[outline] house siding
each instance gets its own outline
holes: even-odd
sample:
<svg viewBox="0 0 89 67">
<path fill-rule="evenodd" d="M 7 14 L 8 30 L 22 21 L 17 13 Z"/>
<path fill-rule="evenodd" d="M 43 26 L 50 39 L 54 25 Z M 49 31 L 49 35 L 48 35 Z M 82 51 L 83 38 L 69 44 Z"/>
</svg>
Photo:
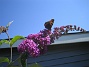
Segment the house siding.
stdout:
<svg viewBox="0 0 89 67">
<path fill-rule="evenodd" d="M 89 42 L 80 42 L 82 43 L 77 43 L 63 44 L 54 45 L 48 46 L 48 52 L 43 55 L 40 56 L 36 58 L 30 57 L 28 59 L 28 65 L 29 65 L 36 62 L 43 66 L 44 67 L 89 67 Z M 7 49 L 3 50 L 5 49 L 0 49 L 1 50 L 0 53 L 0 57 L 3 56 L 9 57 L 10 59 L 10 49 Z M 14 60 L 18 57 L 19 53 L 18 53 L 16 48 L 13 48 L 13 60 Z M 6 67 L 7 63 L 2 63 L 1 65 L 0 63 L 0 67 Z M 18 65 L 18 62 L 17 62 L 13 65 Z"/>
</svg>

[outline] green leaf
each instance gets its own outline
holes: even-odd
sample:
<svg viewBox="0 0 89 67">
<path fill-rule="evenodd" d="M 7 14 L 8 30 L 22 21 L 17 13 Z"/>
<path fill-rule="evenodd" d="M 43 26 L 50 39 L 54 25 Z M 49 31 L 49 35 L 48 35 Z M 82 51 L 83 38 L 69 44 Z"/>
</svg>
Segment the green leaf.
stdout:
<svg viewBox="0 0 89 67">
<path fill-rule="evenodd" d="M 27 67 L 43 67 L 37 63 L 35 63 L 29 66 Z"/>
<path fill-rule="evenodd" d="M 10 63 L 9 63 L 7 67 L 13 67 L 13 65 L 16 61 L 17 62 L 20 64 L 16 67 L 21 67 L 21 62 L 20 61 L 22 53 L 21 55 L 20 53 L 19 57 Z"/>
<path fill-rule="evenodd" d="M 25 37 L 21 36 L 15 36 L 10 42 L 10 46 L 12 46 L 17 40 L 21 39 L 25 39 Z"/>
<path fill-rule="evenodd" d="M 0 57 L 0 63 L 6 62 L 9 63 L 9 59 L 6 57 Z"/>
<path fill-rule="evenodd" d="M 7 40 L 1 40 L 0 43 L 1 46 L 3 43 L 9 44 L 9 41 Z"/>
</svg>

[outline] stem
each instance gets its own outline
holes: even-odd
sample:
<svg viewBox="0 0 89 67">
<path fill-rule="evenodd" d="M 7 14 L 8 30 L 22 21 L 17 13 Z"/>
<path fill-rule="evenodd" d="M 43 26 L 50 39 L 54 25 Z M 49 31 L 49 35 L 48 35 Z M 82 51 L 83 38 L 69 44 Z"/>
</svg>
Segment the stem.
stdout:
<svg viewBox="0 0 89 67">
<path fill-rule="evenodd" d="M 27 58 L 26 60 L 26 67 L 27 67 Z"/>
<path fill-rule="evenodd" d="M 12 62 L 12 46 L 10 46 L 11 50 L 11 58 L 10 62 Z"/>
<path fill-rule="evenodd" d="M 10 66 L 14 64 L 12 63 L 16 63 L 14 62 L 19 61 L 19 58 L 20 60 L 22 53 L 16 60 L 10 63 L 7 67 L 11 67 Z M 19 66 L 21 67 L 21 65 Z"/>
<path fill-rule="evenodd" d="M 12 46 L 10 46 L 11 50 L 11 57 L 10 62 L 12 62 Z M 10 38 L 8 33 L 6 32 L 7 35 L 9 40 L 9 46 L 10 44 Z"/>
</svg>

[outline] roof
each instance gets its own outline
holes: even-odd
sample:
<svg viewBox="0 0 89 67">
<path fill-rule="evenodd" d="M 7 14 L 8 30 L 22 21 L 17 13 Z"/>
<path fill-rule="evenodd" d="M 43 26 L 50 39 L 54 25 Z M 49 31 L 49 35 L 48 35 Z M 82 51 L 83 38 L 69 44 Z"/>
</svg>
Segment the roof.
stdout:
<svg viewBox="0 0 89 67">
<path fill-rule="evenodd" d="M 83 42 L 89 42 L 89 32 L 85 32 L 85 33 L 80 32 L 78 33 L 71 33 L 66 35 L 62 35 L 57 41 L 57 38 L 53 44 L 65 44 L 70 43 Z"/>
<path fill-rule="evenodd" d="M 55 42 L 50 45 L 55 45 L 60 44 L 58 45 L 63 44 L 73 43 L 84 42 L 89 42 L 89 31 L 88 31 L 84 33 L 80 32 L 74 33 L 63 34 L 60 38 L 55 40 Z M 18 46 L 23 39 L 21 39 L 17 41 L 13 46 L 13 48 Z M 10 48 L 9 45 L 5 44 L 4 43 L 1 47 L 0 45 L 0 48 Z M 12 39 L 12 38 L 11 37 L 11 39 Z M 7 40 L 8 40 L 8 39 L 7 38 Z"/>
</svg>

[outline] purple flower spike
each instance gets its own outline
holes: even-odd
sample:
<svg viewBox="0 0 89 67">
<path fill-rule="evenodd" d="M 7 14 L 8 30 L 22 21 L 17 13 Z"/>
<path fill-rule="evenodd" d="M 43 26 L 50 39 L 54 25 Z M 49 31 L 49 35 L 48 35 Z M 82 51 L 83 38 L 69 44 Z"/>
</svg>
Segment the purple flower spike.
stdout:
<svg viewBox="0 0 89 67">
<path fill-rule="evenodd" d="M 69 32 L 67 31 L 72 31 L 77 30 L 75 31 L 79 30 L 78 31 L 86 32 L 86 30 L 83 30 L 85 29 L 78 27 L 77 29 L 76 25 L 72 26 L 74 25 L 66 25 L 68 26 L 55 27 L 53 32 L 50 31 L 52 30 L 45 29 L 40 31 L 39 33 L 35 34 L 30 34 L 28 35 L 26 40 L 23 40 L 23 42 L 19 44 L 18 49 L 19 52 L 22 53 L 27 53 L 33 57 L 36 57 L 45 53 L 46 51 L 47 53 L 47 45 L 51 45 L 49 44 L 54 43 L 54 40 L 59 38 L 62 34 L 65 34 Z"/>
<path fill-rule="evenodd" d="M 23 40 L 23 41 L 18 47 L 18 51 L 21 53 L 27 52 L 28 54 L 34 57 L 35 57 L 39 56 L 40 52 L 37 45 L 34 41 L 30 39 L 25 39 L 27 40 Z"/>
</svg>

